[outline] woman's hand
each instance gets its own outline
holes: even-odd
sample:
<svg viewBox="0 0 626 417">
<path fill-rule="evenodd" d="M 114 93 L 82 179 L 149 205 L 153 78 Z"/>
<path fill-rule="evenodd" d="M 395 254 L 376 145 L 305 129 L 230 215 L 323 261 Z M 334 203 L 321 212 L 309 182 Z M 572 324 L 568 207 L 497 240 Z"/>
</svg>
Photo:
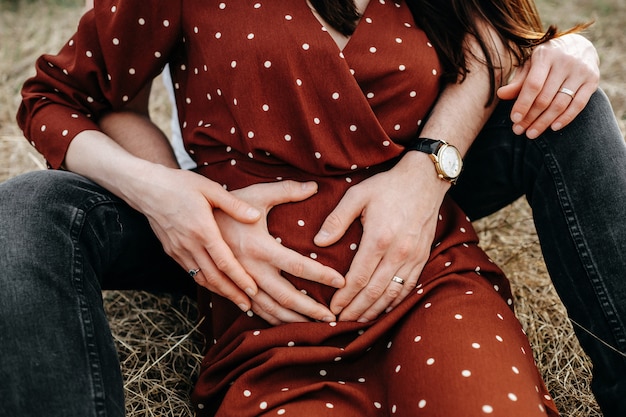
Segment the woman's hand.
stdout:
<svg viewBox="0 0 626 417">
<path fill-rule="evenodd" d="M 586 105 L 590 97 L 598 89 L 600 75 L 597 51 L 589 40 L 577 34 L 569 34 L 552 40 L 535 48 L 530 58 L 515 74 L 511 82 L 498 90 L 498 96 L 505 100 L 517 99 L 512 109 L 511 118 L 514 124 L 513 129 L 519 136 L 525 132 L 528 138 L 535 139 L 549 127 L 553 130 L 558 130 L 570 123 Z"/>
<path fill-rule="evenodd" d="M 320 246 L 329 246 L 339 239 L 354 220 L 360 217 L 363 225 L 363 234 L 360 245 L 346 277 L 346 285 L 335 294 L 331 303 L 331 310 L 342 320 L 371 321 L 382 312 L 399 304 L 415 287 L 422 270 L 429 256 L 435 232 L 440 205 L 449 184 L 437 178 L 432 162 L 426 154 L 415 152 L 408 152 L 393 169 L 376 175 L 350 188 L 332 213 L 328 216 L 314 242 Z M 394 282 L 394 277 L 400 277 L 405 283 Z"/>
<path fill-rule="evenodd" d="M 305 200 L 317 192 L 317 185 L 312 182 L 300 183 L 292 181 L 282 181 L 274 183 L 256 184 L 230 193 L 262 211 L 262 218 L 256 222 L 248 224 L 240 222 L 223 212 L 216 211 L 215 216 L 222 235 L 238 260 L 257 283 L 259 291 L 252 299 L 252 310 L 271 324 L 278 324 L 288 322 L 308 321 L 312 319 L 329 322 L 335 320 L 335 315 L 325 306 L 298 290 L 280 274 L 284 271 L 298 277 L 341 289 L 345 283 L 344 278 L 335 270 L 285 247 L 279 243 L 269 234 L 266 219 L 269 212 L 275 205 Z"/>
</svg>

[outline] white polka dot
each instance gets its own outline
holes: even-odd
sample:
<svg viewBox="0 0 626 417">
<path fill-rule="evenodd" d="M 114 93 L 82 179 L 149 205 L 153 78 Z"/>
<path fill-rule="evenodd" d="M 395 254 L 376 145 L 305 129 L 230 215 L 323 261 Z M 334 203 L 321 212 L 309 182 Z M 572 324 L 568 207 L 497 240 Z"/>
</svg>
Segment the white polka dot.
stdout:
<svg viewBox="0 0 626 417">
<path fill-rule="evenodd" d="M 316 152 L 315 151 L 315 155 L 314 153 L 316 159 L 320 159 L 322 155 L 320 154 L 322 153 Z"/>
<path fill-rule="evenodd" d="M 503 338 L 501 336 L 497 335 L 496 336 L 496 340 L 500 342 L 503 342 Z"/>
<path fill-rule="evenodd" d="M 427 365 L 433 365 L 435 363 L 435 359 L 433 358 L 429 358 L 426 362 Z"/>
<path fill-rule="evenodd" d="M 201 410 L 205 408 L 204 404 L 199 403 L 197 406 L 197 408 Z"/>
<path fill-rule="evenodd" d="M 285 142 L 286 141 L 291 141 L 292 139 L 291 135 L 288 134 L 284 135 Z"/>
<path fill-rule="evenodd" d="M 399 70 L 400 71 L 404 71 L 406 70 L 406 66 L 401 64 L 401 66 L 400 64 L 398 68 Z"/>
<path fill-rule="evenodd" d="M 136 74 L 136 70 L 134 68 L 130 68 L 128 72 L 130 72 L 128 73 L 132 75 Z"/>
<path fill-rule="evenodd" d="M 514 366 L 513 365 L 512 370 L 515 374 L 520 374 L 520 372 L 518 368 Z"/>
<path fill-rule="evenodd" d="M 222 2 L 223 3 L 220 3 L 218 7 L 220 8 L 218 9 L 224 10 L 226 8 L 226 4 Z"/>
<path fill-rule="evenodd" d="M 248 138 L 250 138 L 250 139 L 254 138 L 255 135 L 253 131 L 249 131 L 247 134 Z"/>
<path fill-rule="evenodd" d="M 47 127 L 46 125 L 42 125 L 40 129 L 42 131 L 40 132 L 45 132 L 45 131 Z"/>
<path fill-rule="evenodd" d="M 357 126 L 355 125 L 350 125 L 349 129 L 351 129 L 349 130 L 353 132 L 357 131 Z"/>
<path fill-rule="evenodd" d="M 69 132 L 67 129 L 62 131 L 62 136 L 66 136 L 70 133 Z"/>
<path fill-rule="evenodd" d="M 374 404 L 375 408 L 380 409 L 382 408 L 382 404 L 378 402 L 374 402 Z"/>
<path fill-rule="evenodd" d="M 111 12 L 114 13 L 116 12 L 117 8 L 116 6 L 112 6 L 111 8 Z"/>
<path fill-rule="evenodd" d="M 390 144 L 390 142 L 386 140 L 382 142 L 383 146 L 388 147 Z"/>
<path fill-rule="evenodd" d="M 429 308 L 432 306 L 432 303 L 428 302 L 430 303 L 426 303 L 424 306 L 424 308 L 428 309 Z"/>
<path fill-rule="evenodd" d="M 237 66 L 237 62 L 233 60 L 230 65 L 231 65 L 231 68 L 235 68 Z"/>
<path fill-rule="evenodd" d="M 264 401 L 259 404 L 259 408 L 263 410 L 267 409 L 268 404 L 266 404 L 268 403 Z"/>
<path fill-rule="evenodd" d="M 291 21 L 293 18 L 291 15 L 285 15 L 285 20 Z"/>
<path fill-rule="evenodd" d="M 421 409 L 425 408 L 426 404 L 427 404 L 426 400 L 423 399 L 418 402 L 418 407 Z"/>
<path fill-rule="evenodd" d="M 320 370 L 319 374 L 322 376 L 326 376 L 327 375 L 327 371 L 325 370 Z"/>
<path fill-rule="evenodd" d="M 277 415 L 284 415 L 286 412 L 286 410 L 284 409 L 280 409 L 277 411 Z"/>
<path fill-rule="evenodd" d="M 304 43 L 302 46 L 303 51 L 304 50 L 308 50 L 310 49 L 310 45 L 308 43 Z"/>
<path fill-rule="evenodd" d="M 358 378 L 358 382 L 363 383 L 367 380 L 366 379 L 362 377 L 360 378 Z"/>
<path fill-rule="evenodd" d="M 256 336 L 260 335 L 261 332 L 258 330 L 257 330 L 253 332 L 253 335 Z"/>
<path fill-rule="evenodd" d="M 332 95 L 332 98 L 335 100 L 339 99 L 339 95 L 340 96 L 338 92 L 334 92 Z"/>
<path fill-rule="evenodd" d="M 298 219 L 297 224 L 302 227 L 302 226 L 306 225 L 305 224 L 304 220 L 299 220 Z"/>
<path fill-rule="evenodd" d="M 351 245 L 349 246 L 352 251 L 353 249 L 353 251 L 357 249 L 358 245 L 355 243 L 351 243 L 353 244 L 349 244 Z"/>
<path fill-rule="evenodd" d="M 251 40 L 256 36 L 253 33 L 249 33 L 247 36 L 248 41 L 249 40 Z"/>
<path fill-rule="evenodd" d="M 118 38 L 113 38 L 112 41 L 113 45 L 119 45 L 120 42 Z"/>
<path fill-rule="evenodd" d="M 321 123 L 320 119 L 316 117 L 313 120 L 314 123 L 318 125 Z"/>
<path fill-rule="evenodd" d="M 463 370 L 461 373 L 463 377 L 470 377 L 471 375 L 471 371 L 467 370 Z"/>
<path fill-rule="evenodd" d="M 145 25 L 146 22 L 144 18 L 139 18 L 138 21 L 139 25 Z"/>
<path fill-rule="evenodd" d="M 456 318 L 454 319 L 460 320 L 464 317 L 460 314 L 456 314 L 454 317 Z"/>
<path fill-rule="evenodd" d="M 494 413 L 493 412 L 493 407 L 489 405 L 484 405 L 482 408 L 483 413 L 488 414 Z"/>
<path fill-rule="evenodd" d="M 154 53 L 154 55 L 156 58 L 160 58 L 162 56 L 161 52 L 157 51 Z"/>
<path fill-rule="evenodd" d="M 216 39 L 220 39 L 222 35 L 221 32 L 216 32 L 214 36 L 215 36 Z"/>
<path fill-rule="evenodd" d="M 395 372 L 398 373 L 399 373 L 399 372 L 401 369 L 401 365 L 397 365 L 395 369 Z"/>
<path fill-rule="evenodd" d="M 85 55 L 88 57 L 92 57 L 93 55 L 92 51 L 86 51 Z"/>
<path fill-rule="evenodd" d="M 168 20 L 164 20 L 163 22 L 163 26 L 165 27 L 169 27 L 170 23 Z"/>
<path fill-rule="evenodd" d="M 371 53 L 375 53 L 377 51 L 376 47 L 373 47 L 373 46 L 369 48 L 369 52 Z"/>
<path fill-rule="evenodd" d="M 326 407 L 330 409 L 333 409 L 334 407 L 335 406 L 331 403 L 326 403 Z"/>
<path fill-rule="evenodd" d="M 262 110 L 266 112 L 269 111 L 269 105 L 265 104 L 262 106 Z"/>
<path fill-rule="evenodd" d="M 272 64 L 271 61 L 265 61 L 264 63 L 264 67 L 266 68 L 270 68 Z"/>
<path fill-rule="evenodd" d="M 309 256 L 313 259 L 317 259 L 318 257 L 319 256 L 315 253 L 310 253 L 310 255 Z"/>
<path fill-rule="evenodd" d="M 247 390 L 245 390 L 244 389 L 243 394 L 246 397 L 250 397 L 251 395 L 251 391 Z"/>
<path fill-rule="evenodd" d="M 303 83 L 301 79 L 296 79 L 296 83 L 298 86 L 302 86 Z"/>
<path fill-rule="evenodd" d="M 395 414 L 397 411 L 397 406 L 395 405 L 393 405 L 391 409 L 392 414 Z"/>
<path fill-rule="evenodd" d="M 248 317 L 252 317 L 254 316 L 254 312 L 252 310 L 248 310 L 246 313 Z"/>
<path fill-rule="evenodd" d="M 511 393 L 510 394 L 509 392 L 508 397 L 511 401 L 517 401 L 518 399 L 518 398 L 515 394 Z"/>
<path fill-rule="evenodd" d="M 417 335 L 414 339 L 414 343 L 415 341 L 416 343 L 421 341 L 422 339 L 422 337 L 418 335 L 418 337 Z"/>
<path fill-rule="evenodd" d="M 472 348 L 476 349 L 480 349 L 480 347 L 481 347 L 479 343 L 472 343 Z"/>
</svg>

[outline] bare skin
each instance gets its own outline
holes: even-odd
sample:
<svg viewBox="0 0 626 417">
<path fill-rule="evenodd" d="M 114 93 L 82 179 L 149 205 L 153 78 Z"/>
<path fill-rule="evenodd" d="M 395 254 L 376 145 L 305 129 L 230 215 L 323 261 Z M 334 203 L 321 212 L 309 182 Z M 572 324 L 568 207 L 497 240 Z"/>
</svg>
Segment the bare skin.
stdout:
<svg viewBox="0 0 626 417">
<path fill-rule="evenodd" d="M 229 298 L 243 309 L 250 308 L 271 323 L 310 320 L 370 320 L 401 302 L 416 284 L 429 252 L 434 232 L 438 210 L 449 185 L 435 176 L 432 161 L 424 154 L 410 152 L 390 171 L 379 174 L 352 188 L 328 217 L 314 241 L 319 246 L 329 245 L 338 240 L 352 220 L 360 218 L 364 226 L 363 240 L 345 280 L 337 273 L 276 243 L 266 231 L 265 216 L 274 205 L 304 199 L 316 192 L 314 184 L 277 183 L 256 185 L 230 193 L 246 210 L 255 207 L 260 215 L 247 217 L 228 207 L 227 198 L 207 179 L 197 180 L 199 188 L 180 190 L 181 174 L 167 173 L 172 181 L 169 186 L 185 201 L 199 192 L 208 204 L 198 208 L 200 215 L 179 207 L 166 214 L 146 212 L 157 234 L 170 254 L 186 269 L 200 267 L 202 271 L 196 278 L 200 284 Z M 500 97 L 506 99 L 518 96 L 512 115 L 522 117 L 516 125 L 530 136 L 536 132 L 565 125 L 575 117 L 597 86 L 597 54 L 589 42 L 576 35 L 568 35 L 567 43 L 544 48 L 517 72 L 511 83 L 497 91 Z M 450 86 L 444 91 L 422 133 L 426 136 L 446 139 L 465 153 L 493 109 L 485 109 L 487 85 L 486 71 L 477 67 L 464 83 Z M 339 288 L 329 308 L 314 302 L 291 286 L 280 274 L 281 270 L 318 282 L 327 283 Z M 205 219 L 210 225 L 200 237 L 195 230 L 181 233 L 168 216 Z M 103 120 L 103 128 L 125 147 L 130 136 L 127 128 L 121 129 L 122 134 L 112 131 L 121 118 L 139 116 L 114 114 Z M 137 155 L 157 163 L 171 167 L 177 166 L 170 149 L 151 155 Z M 151 146 L 136 146 L 145 149 L 170 145 L 160 140 L 152 143 L 152 135 L 140 132 L 135 136 Z M 577 91 L 575 99 L 556 91 L 566 81 L 574 81 L 568 87 Z M 414 178 L 433 171 L 433 176 L 423 181 L 414 193 L 405 192 L 416 186 Z M 330 33 L 341 49 L 349 40 L 338 32 Z M 390 280 L 396 274 L 406 280 L 404 288 Z M 140 210 L 146 205 L 129 196 L 129 203 Z M 140 127 L 129 120 L 120 123 L 134 129 Z M 561 66 L 565 56 L 577 65 Z M 554 100 L 544 102 L 536 97 L 551 95 Z M 206 243 L 206 235 L 213 241 L 224 239 L 220 242 Z M 146 172 L 157 169 L 144 164 Z"/>
</svg>

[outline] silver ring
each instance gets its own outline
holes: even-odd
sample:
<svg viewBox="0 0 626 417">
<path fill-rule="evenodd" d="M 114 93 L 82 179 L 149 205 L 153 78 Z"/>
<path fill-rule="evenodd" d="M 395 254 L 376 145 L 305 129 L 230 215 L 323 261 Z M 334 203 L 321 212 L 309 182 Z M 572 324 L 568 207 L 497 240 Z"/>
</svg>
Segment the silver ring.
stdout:
<svg viewBox="0 0 626 417">
<path fill-rule="evenodd" d="M 193 278 L 197 275 L 200 270 L 201 269 L 198 268 L 194 269 L 190 269 L 188 272 L 189 276 L 190 275 L 192 279 Z"/>
<path fill-rule="evenodd" d="M 401 277 L 397 276 L 395 276 L 390 280 L 393 282 L 400 284 L 400 285 L 404 285 L 405 281 Z"/>
<path fill-rule="evenodd" d="M 570 96 L 573 100 L 575 93 L 575 92 L 565 87 L 563 87 L 557 92 L 562 93 L 563 93 Z"/>
</svg>

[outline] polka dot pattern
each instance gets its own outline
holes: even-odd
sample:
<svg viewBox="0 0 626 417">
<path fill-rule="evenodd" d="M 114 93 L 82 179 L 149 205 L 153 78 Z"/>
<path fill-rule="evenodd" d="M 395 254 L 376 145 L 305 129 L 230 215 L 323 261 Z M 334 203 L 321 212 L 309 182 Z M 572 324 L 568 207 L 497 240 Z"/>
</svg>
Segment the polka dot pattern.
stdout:
<svg viewBox="0 0 626 417">
<path fill-rule="evenodd" d="M 371 0 L 353 36 L 341 51 L 304 1 L 256 1 L 186 2 L 184 8 L 175 0 L 153 7 L 148 2 L 97 2 L 95 13 L 88 15 L 58 56 L 42 57 L 37 66 L 49 84 L 44 90 L 61 93 L 43 95 L 28 83 L 19 119 L 27 134 L 53 167 L 59 167 L 71 138 L 83 130 L 98 128 L 92 121 L 105 112 L 122 107 L 169 62 L 186 146 L 202 173 L 230 190 L 278 179 L 317 180 L 320 192 L 305 201 L 273 208 L 268 218 L 268 228 L 277 241 L 345 274 L 359 246 L 362 230 L 359 221 L 352 224 L 338 243 L 329 248 L 316 248 L 311 242 L 324 218 L 350 187 L 381 171 L 403 150 L 401 144 L 415 135 L 437 95 L 441 70 L 435 50 L 415 23 L 404 1 Z M 403 303 L 373 322 L 297 323 L 272 327 L 251 311 L 243 313 L 224 300 L 203 292 L 198 302 L 210 330 L 206 340 L 214 342 L 203 362 L 193 399 L 199 417 L 214 415 L 218 407 L 224 415 L 417 415 L 419 411 L 444 410 L 446 415 L 480 416 L 485 415 L 554 415 L 553 403 L 536 372 L 528 344 L 511 310 L 512 298 L 506 278 L 479 248 L 470 222 L 450 200 L 443 202 L 435 239 L 437 243 L 416 288 Z M 329 304 L 335 289 L 287 276 L 298 289 L 320 303 Z M 446 379 L 464 389 L 441 396 Z M 463 395 L 463 401 L 449 401 L 450 395 Z M 233 23 L 246 18 L 245 30 Z"/>
</svg>

